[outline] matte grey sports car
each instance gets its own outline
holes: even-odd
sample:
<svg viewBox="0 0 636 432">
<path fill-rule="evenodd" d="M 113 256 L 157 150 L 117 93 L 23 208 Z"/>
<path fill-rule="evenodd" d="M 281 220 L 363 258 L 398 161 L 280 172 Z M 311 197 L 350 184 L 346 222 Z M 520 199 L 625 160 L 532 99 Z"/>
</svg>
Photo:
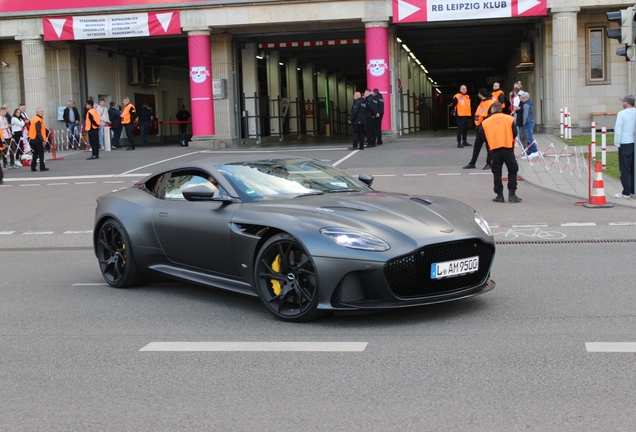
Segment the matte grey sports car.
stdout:
<svg viewBox="0 0 636 432">
<path fill-rule="evenodd" d="M 495 251 L 494 240 L 487 223 L 473 208 L 449 198 L 381 192 L 371 189 L 372 177 L 362 174 L 356 180 L 320 161 L 292 156 L 261 158 L 247 155 L 210 157 L 192 162 L 184 162 L 149 177 L 133 187 L 118 190 L 98 198 L 94 231 L 94 247 L 104 279 L 113 287 L 124 288 L 139 285 L 158 275 L 257 296 L 274 316 L 285 321 L 308 321 L 327 311 L 368 311 L 438 303 L 470 297 L 492 290 L 496 284 L 489 278 Z"/>
</svg>

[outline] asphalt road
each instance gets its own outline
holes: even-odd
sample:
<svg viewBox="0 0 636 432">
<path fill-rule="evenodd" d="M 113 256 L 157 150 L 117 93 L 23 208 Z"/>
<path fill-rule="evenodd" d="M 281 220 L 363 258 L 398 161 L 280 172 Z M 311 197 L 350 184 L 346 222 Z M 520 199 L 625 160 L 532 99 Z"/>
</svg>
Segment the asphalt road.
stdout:
<svg viewBox="0 0 636 432">
<path fill-rule="evenodd" d="M 66 153 L 63 160 L 49 162 L 49 173 L 31 173 L 25 168 L 8 172 L 1 190 L 3 224 L 0 230 L 0 257 L 4 268 L 0 293 L 0 417 L 3 431 L 55 430 L 164 431 L 184 430 L 265 431 L 327 430 L 359 431 L 448 430 L 494 431 L 633 430 L 636 420 L 634 352 L 588 352 L 586 342 L 636 342 L 633 257 L 636 251 L 636 214 L 632 208 L 586 209 L 574 205 L 571 198 L 523 184 L 518 188 L 523 204 L 494 204 L 490 175 L 463 172 L 468 149 L 457 149 L 442 139 L 433 141 L 405 140 L 350 155 L 345 147 L 287 150 L 328 161 L 351 174 L 367 172 L 376 176 L 374 188 L 396 191 L 450 196 L 472 205 L 489 220 L 500 242 L 558 240 L 565 243 L 498 245 L 493 274 L 497 289 L 484 295 L 459 302 L 370 315 L 332 316 L 300 326 L 274 320 L 256 299 L 182 283 L 155 283 L 126 291 L 106 287 L 89 245 L 96 196 L 130 184 L 174 158 L 200 158 L 208 154 L 176 147 L 154 148 L 104 153 L 99 161 L 86 161 L 86 153 Z M 140 352 L 152 342 L 362 342 L 368 345 L 358 352 Z"/>
</svg>

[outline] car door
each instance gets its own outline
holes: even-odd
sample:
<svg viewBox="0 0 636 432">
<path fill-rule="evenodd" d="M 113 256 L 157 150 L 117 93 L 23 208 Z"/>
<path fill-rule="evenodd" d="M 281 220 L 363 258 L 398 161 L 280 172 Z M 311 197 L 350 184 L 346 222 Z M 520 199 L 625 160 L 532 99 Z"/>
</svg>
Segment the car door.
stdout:
<svg viewBox="0 0 636 432">
<path fill-rule="evenodd" d="M 216 273 L 234 276 L 238 274 L 230 239 L 230 227 L 233 214 L 238 204 L 217 201 L 193 202 L 184 199 L 182 192 L 190 187 L 206 185 L 212 190 L 216 189 L 214 179 L 206 172 L 199 170 L 182 170 L 171 173 L 153 210 L 153 223 L 155 232 L 163 250 L 169 260 L 177 264 L 194 267 Z"/>
</svg>

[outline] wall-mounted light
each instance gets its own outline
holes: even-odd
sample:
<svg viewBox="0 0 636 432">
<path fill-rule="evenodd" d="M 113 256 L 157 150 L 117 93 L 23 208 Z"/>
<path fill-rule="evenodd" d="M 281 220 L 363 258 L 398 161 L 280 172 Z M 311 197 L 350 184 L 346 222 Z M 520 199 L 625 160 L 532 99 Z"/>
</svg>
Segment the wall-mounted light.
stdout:
<svg viewBox="0 0 636 432">
<path fill-rule="evenodd" d="M 3 68 L 5 68 L 9 67 L 9 64 L 3 61 L 2 60 L 2 64 L 1 62 Z"/>
<path fill-rule="evenodd" d="M 260 53 L 256 55 L 256 58 L 261 60 L 265 57 L 265 53 L 264 51 L 260 51 Z"/>
<path fill-rule="evenodd" d="M 402 43 L 402 40 L 399 38 L 395 39 L 398 41 L 396 42 Z"/>
<path fill-rule="evenodd" d="M 279 65 L 282 66 L 285 64 L 283 62 L 279 62 Z"/>
</svg>

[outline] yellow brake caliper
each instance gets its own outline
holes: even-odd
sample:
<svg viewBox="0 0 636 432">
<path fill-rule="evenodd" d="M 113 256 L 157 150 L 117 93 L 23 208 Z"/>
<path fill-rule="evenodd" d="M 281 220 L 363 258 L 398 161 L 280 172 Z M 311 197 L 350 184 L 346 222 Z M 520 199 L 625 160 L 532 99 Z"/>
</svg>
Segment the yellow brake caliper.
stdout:
<svg viewBox="0 0 636 432">
<path fill-rule="evenodd" d="M 280 272 L 281 264 L 281 258 L 280 254 L 278 254 L 272 263 L 271 267 L 274 272 L 278 273 Z M 279 295 L 282 291 L 282 287 L 280 282 L 274 279 L 271 279 L 272 288 L 275 295 Z"/>
</svg>

